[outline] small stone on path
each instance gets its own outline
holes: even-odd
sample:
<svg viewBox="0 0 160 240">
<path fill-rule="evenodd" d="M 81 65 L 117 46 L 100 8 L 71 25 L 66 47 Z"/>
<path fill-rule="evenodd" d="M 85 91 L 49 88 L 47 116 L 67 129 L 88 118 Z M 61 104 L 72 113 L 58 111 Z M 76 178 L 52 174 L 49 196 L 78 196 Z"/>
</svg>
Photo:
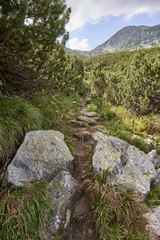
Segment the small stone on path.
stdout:
<svg viewBox="0 0 160 240">
<path fill-rule="evenodd" d="M 88 117 L 83 116 L 79 116 L 77 119 L 81 121 L 85 122 L 91 125 L 94 124 L 92 125 L 96 124 L 96 119 L 92 119 Z"/>
<path fill-rule="evenodd" d="M 79 139 L 86 140 L 90 139 L 91 137 L 91 133 L 87 131 L 83 131 L 79 132 L 75 132 L 73 135 L 75 137 Z"/>
<path fill-rule="evenodd" d="M 85 125 L 84 121 L 78 120 L 80 121 L 74 120 L 72 120 L 70 121 L 73 126 L 77 126 L 84 127 Z"/>
<path fill-rule="evenodd" d="M 95 112 L 88 112 L 84 113 L 87 117 L 97 117 L 99 115 Z"/>
<path fill-rule="evenodd" d="M 91 133 L 88 131 L 84 131 L 83 133 L 82 131 L 82 135 L 84 139 L 88 139 L 91 138 Z"/>
</svg>

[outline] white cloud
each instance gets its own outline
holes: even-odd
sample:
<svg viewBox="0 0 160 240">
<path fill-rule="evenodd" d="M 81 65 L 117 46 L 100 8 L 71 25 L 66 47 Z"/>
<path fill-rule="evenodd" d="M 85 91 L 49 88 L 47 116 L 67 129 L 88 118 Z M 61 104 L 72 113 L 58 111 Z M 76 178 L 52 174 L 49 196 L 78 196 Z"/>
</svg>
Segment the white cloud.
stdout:
<svg viewBox="0 0 160 240">
<path fill-rule="evenodd" d="M 152 15 L 157 12 L 160 11 L 160 4 L 159 0 L 105 0 L 66 0 L 67 5 L 72 8 L 72 12 L 71 14 L 70 21 L 67 25 L 67 31 L 71 31 L 75 30 L 84 26 L 86 22 L 97 23 L 102 17 L 107 16 L 119 16 L 123 14 L 124 14 L 126 20 L 131 19 L 134 15 L 138 14 L 145 13 L 149 15 Z"/>
<path fill-rule="evenodd" d="M 91 48 L 88 43 L 88 39 L 84 39 L 80 40 L 76 37 L 77 38 L 73 38 L 70 40 L 69 41 L 68 46 L 69 44 L 69 48 L 83 51 L 87 51 L 91 50 Z"/>
</svg>

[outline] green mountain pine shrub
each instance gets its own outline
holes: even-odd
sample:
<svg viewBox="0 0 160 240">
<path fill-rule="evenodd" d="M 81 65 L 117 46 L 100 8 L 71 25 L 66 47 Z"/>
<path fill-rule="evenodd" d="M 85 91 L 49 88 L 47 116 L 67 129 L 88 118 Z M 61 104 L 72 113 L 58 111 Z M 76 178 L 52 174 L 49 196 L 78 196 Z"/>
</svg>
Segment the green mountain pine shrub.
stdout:
<svg viewBox="0 0 160 240">
<path fill-rule="evenodd" d="M 138 114 L 142 115 L 146 114 L 150 112 L 158 112 L 160 109 L 160 56 L 149 58 L 147 54 L 143 51 L 138 51 L 134 56 L 130 64 L 126 65 L 126 62 L 122 62 L 121 65 L 118 59 L 117 62 L 119 65 L 113 74 L 102 68 L 100 64 L 95 66 L 93 70 L 88 74 L 89 81 L 92 93 L 99 99 L 103 98 L 103 100 L 115 105 L 122 105 L 132 110 Z M 133 54 L 131 52 L 131 57 Z M 128 53 L 125 54 L 128 55 Z"/>
</svg>

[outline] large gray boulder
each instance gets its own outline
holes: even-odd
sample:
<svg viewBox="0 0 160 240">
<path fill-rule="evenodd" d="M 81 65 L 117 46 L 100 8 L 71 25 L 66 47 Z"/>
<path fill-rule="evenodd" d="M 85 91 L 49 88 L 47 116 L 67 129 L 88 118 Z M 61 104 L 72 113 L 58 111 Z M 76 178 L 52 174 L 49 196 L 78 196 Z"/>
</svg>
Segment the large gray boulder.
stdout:
<svg viewBox="0 0 160 240">
<path fill-rule="evenodd" d="M 28 182 L 32 182 L 36 180 L 49 179 L 55 176 L 59 171 L 66 170 L 70 172 L 73 170 L 73 157 L 67 146 L 64 141 L 64 135 L 58 131 L 50 130 L 44 131 L 41 130 L 37 131 L 32 131 L 26 134 L 25 138 L 22 144 L 18 150 L 14 158 L 11 163 L 8 167 L 5 174 L 4 178 L 3 185 L 9 184 L 17 186 L 23 185 L 23 181 Z"/>
<path fill-rule="evenodd" d="M 146 218 L 147 222 L 146 229 L 149 233 L 149 239 L 152 240 L 156 240 L 160 238 L 160 206 L 152 208 L 149 212 L 145 213 L 144 216 Z"/>
<path fill-rule="evenodd" d="M 63 171 L 62 170 L 50 183 L 48 189 L 48 194 L 47 198 L 48 202 L 50 205 L 50 209 L 49 213 L 46 213 L 44 224 L 45 228 L 44 226 L 45 231 L 44 235 L 47 235 L 46 234 L 51 236 L 57 234 L 58 232 L 67 228 L 70 221 L 71 213 L 71 209 L 72 211 L 75 202 L 79 199 L 82 192 L 80 191 L 82 191 L 78 182 L 73 178 L 69 172 Z"/>
<path fill-rule="evenodd" d="M 103 134 L 99 132 L 96 132 L 94 137 L 95 143 L 95 149 L 93 157 L 93 168 L 95 174 L 104 172 L 109 168 L 112 176 L 116 184 L 135 189 L 143 198 L 147 195 L 150 190 L 150 186 L 152 181 L 156 178 L 156 172 L 151 158 L 143 152 L 133 146 L 129 145 L 126 141 L 110 136 Z"/>
</svg>

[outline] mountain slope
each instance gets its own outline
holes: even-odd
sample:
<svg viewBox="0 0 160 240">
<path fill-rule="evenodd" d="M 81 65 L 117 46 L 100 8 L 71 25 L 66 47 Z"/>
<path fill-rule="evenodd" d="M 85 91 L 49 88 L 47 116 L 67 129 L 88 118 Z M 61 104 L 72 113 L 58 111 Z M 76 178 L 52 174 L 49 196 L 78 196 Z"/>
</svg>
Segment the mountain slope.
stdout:
<svg viewBox="0 0 160 240">
<path fill-rule="evenodd" d="M 160 46 L 160 25 L 149 27 L 151 26 L 129 26 L 125 27 L 112 36 L 112 37 L 102 44 L 98 46 L 94 49 L 91 51 L 86 51 L 72 50 L 68 48 L 66 48 L 66 52 L 72 57 L 74 55 L 84 58 L 91 56 L 99 55 L 104 54 L 109 52 L 113 52 L 129 50 L 133 50 L 145 48 L 148 48 L 156 46 Z"/>
<path fill-rule="evenodd" d="M 91 56 L 91 52 L 90 51 L 86 51 L 74 50 L 71 49 L 66 47 L 65 49 L 66 53 L 67 54 L 71 57 L 76 56 L 80 58 L 84 58 L 89 57 Z"/>
<path fill-rule="evenodd" d="M 157 25 L 152 27 L 146 26 L 129 26 L 122 29 L 101 45 L 100 45 L 91 51 L 91 56 L 103 54 L 109 52 L 113 52 L 125 50 L 132 50 L 144 48 L 147 48 L 160 45 L 160 25 Z"/>
</svg>

